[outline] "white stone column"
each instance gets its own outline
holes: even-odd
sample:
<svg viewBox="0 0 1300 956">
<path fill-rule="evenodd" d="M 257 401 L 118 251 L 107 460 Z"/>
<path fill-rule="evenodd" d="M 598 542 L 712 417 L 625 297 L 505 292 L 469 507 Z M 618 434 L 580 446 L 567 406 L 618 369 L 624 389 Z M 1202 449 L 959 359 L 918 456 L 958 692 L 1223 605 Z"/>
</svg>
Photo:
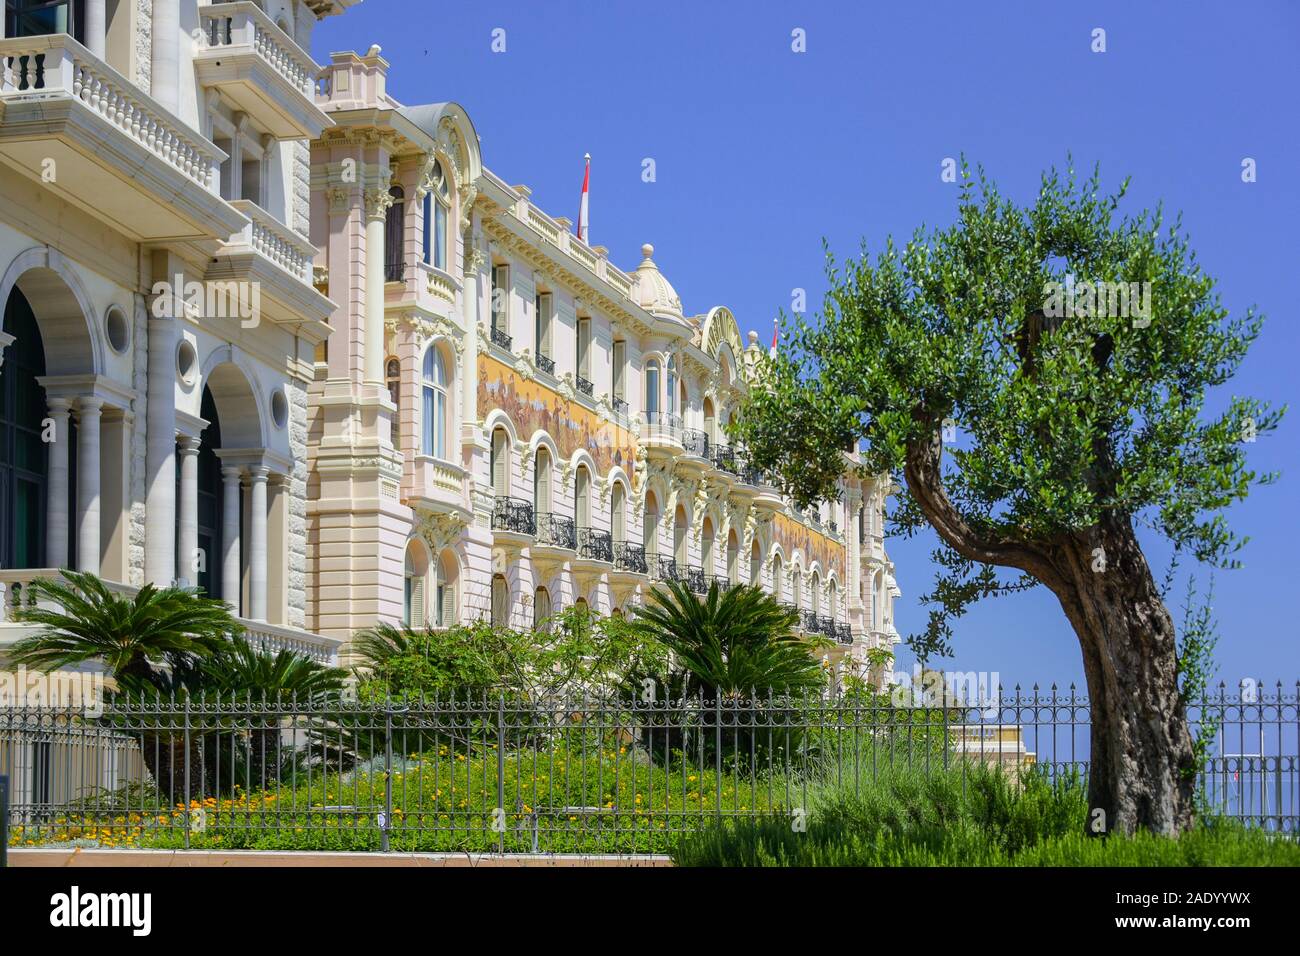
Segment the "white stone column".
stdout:
<svg viewBox="0 0 1300 956">
<path fill-rule="evenodd" d="M 176 551 L 175 451 L 176 447 L 175 381 L 176 323 L 171 317 L 151 317 L 148 322 L 146 449 L 146 523 L 145 581 L 161 587 L 170 585 L 175 575 Z"/>
<path fill-rule="evenodd" d="M 267 496 L 268 468 L 261 466 L 250 468 L 250 605 L 247 617 L 256 621 L 267 621 L 267 531 L 268 503 Z"/>
<path fill-rule="evenodd" d="M 86 45 L 90 52 L 101 60 L 106 60 L 106 0 L 85 0 L 85 27 L 84 34 Z"/>
<path fill-rule="evenodd" d="M 177 566 L 175 577 L 188 583 L 191 588 L 197 586 L 198 517 L 197 506 L 198 460 L 200 446 L 200 438 L 182 435 L 178 445 L 178 453 L 180 457 L 180 487 Z M 205 556 L 205 567 L 207 561 L 212 556 Z"/>
<path fill-rule="evenodd" d="M 162 106 L 174 114 L 179 114 L 179 47 L 181 38 L 180 23 L 180 0 L 152 0 L 151 48 L 151 94 Z"/>
<path fill-rule="evenodd" d="M 241 609 L 241 519 L 240 496 L 241 468 L 225 464 L 222 468 L 223 486 L 222 537 L 223 554 L 222 559 L 222 589 L 223 599 L 232 606 L 237 617 Z"/>
<path fill-rule="evenodd" d="M 394 202 L 386 187 L 367 190 L 365 194 L 365 208 L 366 224 L 365 295 L 363 375 L 363 382 L 384 385 L 384 306 L 385 232 L 387 211 Z"/>
<path fill-rule="evenodd" d="M 78 523 L 78 569 L 98 575 L 100 570 L 100 418 L 103 401 L 95 396 L 83 396 L 78 401 L 77 517 Z"/>
<path fill-rule="evenodd" d="M 52 397 L 47 400 L 48 413 L 54 422 L 54 440 L 50 443 L 47 485 L 46 565 L 55 568 L 67 567 L 69 563 L 69 498 L 70 400 L 60 397 Z"/>
</svg>

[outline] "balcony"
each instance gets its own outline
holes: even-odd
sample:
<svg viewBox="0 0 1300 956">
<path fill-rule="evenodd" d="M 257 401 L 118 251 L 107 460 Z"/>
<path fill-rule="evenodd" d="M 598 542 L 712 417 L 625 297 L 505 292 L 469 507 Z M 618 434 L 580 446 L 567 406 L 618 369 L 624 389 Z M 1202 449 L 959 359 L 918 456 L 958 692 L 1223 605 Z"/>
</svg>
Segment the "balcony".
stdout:
<svg viewBox="0 0 1300 956">
<path fill-rule="evenodd" d="M 626 421 L 629 413 L 629 404 L 622 398 L 616 397 L 612 399 L 612 409 L 616 417 Z"/>
<path fill-rule="evenodd" d="M 405 281 L 405 261 L 401 258 L 395 258 L 393 259 L 386 259 L 384 266 L 384 279 L 385 283 L 401 283 Z"/>
<path fill-rule="evenodd" d="M 682 444 L 685 455 L 706 460 L 710 459 L 708 435 L 704 432 L 696 429 L 687 429 L 682 430 Z"/>
<path fill-rule="evenodd" d="M 496 496 L 493 502 L 492 527 L 495 539 L 502 544 L 520 546 L 536 534 L 536 525 L 533 506 L 531 502 L 506 496 Z"/>
<path fill-rule="evenodd" d="M 711 449 L 711 458 L 714 468 L 723 473 L 734 476 L 738 475 L 735 450 L 731 446 L 723 444 L 714 444 Z"/>
<path fill-rule="evenodd" d="M 407 502 L 413 508 L 434 514 L 450 514 L 467 521 L 472 520 L 472 512 L 468 507 L 464 484 L 467 473 L 464 469 L 448 461 L 421 454 L 414 456 L 412 490 Z"/>
<path fill-rule="evenodd" d="M 682 452 L 682 419 L 673 413 L 647 410 L 643 414 L 643 422 L 641 426 L 641 442 L 651 456 L 662 457 L 674 457 Z"/>
<path fill-rule="evenodd" d="M 248 219 L 242 229 L 232 235 L 209 261 L 203 278 L 210 283 L 233 282 L 257 283 L 260 296 L 268 296 L 280 309 L 263 310 L 273 317 L 282 316 L 286 321 L 301 325 L 303 315 L 318 317 L 324 323 L 333 311 L 334 305 L 314 287 L 312 271 L 316 250 L 311 242 L 279 221 L 256 203 L 241 199 L 229 204 Z"/>
<path fill-rule="evenodd" d="M 851 645 L 853 642 L 853 635 L 851 627 L 848 623 L 832 622 L 835 638 L 838 643 L 844 645 Z"/>
<path fill-rule="evenodd" d="M 578 533 L 578 553 L 581 558 L 596 562 L 613 563 L 613 547 L 612 538 L 609 532 L 588 528 L 579 528 Z"/>
<path fill-rule="evenodd" d="M 512 350 L 512 338 L 503 330 L 493 323 L 490 330 L 490 336 L 492 343 L 508 352 Z"/>
<path fill-rule="evenodd" d="M 625 542 L 615 542 L 612 547 L 613 563 L 616 572 L 623 572 L 630 575 L 644 575 L 648 574 L 647 558 L 643 547 Z"/>
<path fill-rule="evenodd" d="M 548 512 L 538 512 L 536 520 L 536 535 L 535 546 L 561 549 L 572 551 L 576 549 L 576 536 L 574 520 L 570 517 Z"/>
<path fill-rule="evenodd" d="M 287 650 L 306 656 L 321 663 L 336 664 L 341 641 L 296 628 L 236 617 L 245 630 L 245 638 L 255 647 L 272 654 Z M 17 608 L 34 606 L 24 594 L 35 579 L 59 579 L 59 571 L 55 569 L 16 569 L 0 571 L 0 659 L 4 659 L 4 646 L 37 631 L 37 626 L 15 621 L 14 615 Z M 134 596 L 138 589 L 128 584 L 104 581 L 110 590 L 128 597 Z"/>
<path fill-rule="evenodd" d="M 219 197 L 218 173 L 225 154 L 68 35 L 58 34 L 0 40 L 0 159 L 61 198 L 136 242 L 226 240 L 247 225 L 246 218 Z M 42 181 L 45 172 L 53 171 L 53 180 Z"/>
<path fill-rule="evenodd" d="M 715 575 L 708 576 L 708 583 L 717 587 L 720 591 L 725 592 L 735 585 L 727 575 Z"/>
<path fill-rule="evenodd" d="M 592 396 L 594 392 L 594 384 L 580 375 L 576 377 L 576 386 L 578 391 L 582 394 L 588 397 Z"/>
<path fill-rule="evenodd" d="M 671 558 L 660 556 L 654 556 L 654 561 L 652 567 L 654 576 L 657 580 L 666 581 L 684 581 L 684 569 L 680 569 L 676 561 Z"/>
<path fill-rule="evenodd" d="M 536 357 L 536 364 L 539 370 L 553 376 L 555 372 L 555 363 L 552 358 L 539 352 Z"/>
<path fill-rule="evenodd" d="M 685 568 L 685 582 L 689 590 L 696 594 L 704 595 L 708 590 L 708 586 L 706 576 L 702 567 L 694 566 L 689 566 Z"/>
<path fill-rule="evenodd" d="M 323 70 L 251 0 L 199 6 L 200 27 L 194 61 L 200 85 L 218 90 L 237 110 L 248 115 L 253 122 L 279 140 L 316 139 L 333 123 L 315 103 L 315 79 Z"/>
</svg>

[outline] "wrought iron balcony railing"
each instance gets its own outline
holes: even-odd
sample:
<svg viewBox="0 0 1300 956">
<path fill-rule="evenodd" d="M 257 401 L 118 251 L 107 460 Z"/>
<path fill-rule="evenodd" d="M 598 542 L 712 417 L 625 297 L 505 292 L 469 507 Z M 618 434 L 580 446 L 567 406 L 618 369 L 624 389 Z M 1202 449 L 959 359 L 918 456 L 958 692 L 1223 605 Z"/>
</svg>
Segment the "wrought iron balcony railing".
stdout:
<svg viewBox="0 0 1300 956">
<path fill-rule="evenodd" d="M 536 357 L 536 364 L 539 370 L 553 375 L 555 371 L 555 363 L 552 358 L 539 352 Z"/>
<path fill-rule="evenodd" d="M 677 562 L 672 558 L 657 555 L 655 563 L 655 575 L 659 580 L 676 581 L 680 581 L 684 579 L 683 569 L 679 569 Z"/>
<path fill-rule="evenodd" d="M 612 400 L 612 407 L 615 414 L 620 417 L 627 418 L 629 411 L 629 405 L 624 399 L 616 397 Z"/>
<path fill-rule="evenodd" d="M 684 429 L 682 433 L 682 442 L 686 454 L 705 459 L 709 459 L 709 440 L 707 434 L 697 429 Z"/>
<path fill-rule="evenodd" d="M 574 518 L 547 512 L 537 514 L 537 521 L 536 544 L 541 545 L 563 548 L 572 550 L 576 549 L 576 536 Z"/>
<path fill-rule="evenodd" d="M 801 620 L 801 625 L 804 630 L 811 633 L 820 633 L 820 619 L 815 613 L 809 610 L 802 610 L 800 614 Z"/>
<path fill-rule="evenodd" d="M 834 636 L 838 643 L 848 645 L 853 643 L 853 636 L 851 626 L 847 623 L 833 622 L 834 630 Z"/>
<path fill-rule="evenodd" d="M 712 449 L 711 459 L 715 467 L 727 473 L 736 474 L 737 466 L 735 450 L 731 446 L 723 444 L 715 444 Z"/>
<path fill-rule="evenodd" d="M 733 583 L 727 575 L 719 575 L 715 574 L 708 577 L 709 583 L 716 585 L 720 591 L 725 591 L 732 587 Z"/>
<path fill-rule="evenodd" d="M 579 392 L 589 397 L 593 395 L 594 391 L 594 384 L 580 375 L 576 377 L 576 385 Z"/>
<path fill-rule="evenodd" d="M 509 352 L 512 347 L 512 337 L 503 330 L 495 325 L 492 325 L 490 335 L 491 341 L 498 346 Z"/>
<path fill-rule="evenodd" d="M 404 281 L 405 273 L 405 265 L 404 260 L 398 259 L 385 262 L 384 270 L 385 282 L 400 282 Z"/>
<path fill-rule="evenodd" d="M 530 535 L 537 533 L 533 506 L 529 501 L 498 495 L 494 500 L 492 523 L 492 529 Z"/>
<path fill-rule="evenodd" d="M 588 528 L 578 528 L 578 553 L 582 558 L 605 562 L 613 562 L 613 549 L 612 538 L 609 532 Z"/>
<path fill-rule="evenodd" d="M 674 413 L 648 410 L 643 413 L 646 425 L 655 430 L 675 434 L 680 434 L 682 427 L 682 419 Z"/>
<path fill-rule="evenodd" d="M 631 544 L 626 542 L 617 542 L 613 544 L 613 563 L 616 569 L 626 571 L 643 574 L 648 573 L 647 562 L 644 548 L 640 545 Z"/>
<path fill-rule="evenodd" d="M 689 566 L 685 568 L 685 580 L 688 588 L 694 593 L 699 594 L 703 594 L 707 593 L 708 588 L 705 574 L 702 567 L 694 566 Z"/>
</svg>

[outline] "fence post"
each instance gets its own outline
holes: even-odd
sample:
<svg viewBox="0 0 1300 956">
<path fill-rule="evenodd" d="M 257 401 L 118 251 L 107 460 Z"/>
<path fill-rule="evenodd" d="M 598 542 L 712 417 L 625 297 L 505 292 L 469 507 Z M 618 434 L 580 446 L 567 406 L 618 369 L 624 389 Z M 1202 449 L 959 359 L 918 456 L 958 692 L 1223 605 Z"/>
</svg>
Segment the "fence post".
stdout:
<svg viewBox="0 0 1300 956">
<path fill-rule="evenodd" d="M 722 696 L 720 692 L 715 691 L 715 719 L 716 723 L 715 730 L 715 813 L 720 823 L 722 810 Z"/>
<path fill-rule="evenodd" d="M 392 723 L 392 703 L 390 698 L 385 704 L 385 797 L 384 812 L 381 827 L 381 851 L 387 853 L 390 849 L 390 829 L 392 817 L 392 774 L 393 770 Z"/>
<path fill-rule="evenodd" d="M 0 868 L 5 868 L 7 863 L 9 800 L 9 776 L 0 774 Z"/>
<path fill-rule="evenodd" d="M 505 818 L 504 795 L 505 757 L 504 694 L 499 694 L 498 700 L 497 741 L 497 806 L 502 816 L 499 835 L 499 852 L 504 854 Z"/>
<path fill-rule="evenodd" d="M 184 729 L 183 736 L 184 758 L 184 819 L 185 823 L 184 838 L 184 849 L 190 849 L 190 834 L 192 821 L 191 810 L 191 788 L 190 765 L 191 752 L 190 733 L 190 698 L 187 692 L 184 701 Z"/>
</svg>

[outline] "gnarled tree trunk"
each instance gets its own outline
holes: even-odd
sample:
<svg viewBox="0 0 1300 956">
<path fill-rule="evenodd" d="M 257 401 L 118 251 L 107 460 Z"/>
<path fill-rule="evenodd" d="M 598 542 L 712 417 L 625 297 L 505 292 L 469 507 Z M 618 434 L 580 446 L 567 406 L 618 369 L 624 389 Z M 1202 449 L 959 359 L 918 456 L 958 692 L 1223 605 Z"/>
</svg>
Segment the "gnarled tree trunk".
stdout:
<svg viewBox="0 0 1300 956">
<path fill-rule="evenodd" d="M 1091 745 L 1089 772 L 1090 822 L 1094 831 L 1131 833 L 1138 828 L 1164 834 L 1180 833 L 1192 824 L 1196 764 L 1195 753 L 1177 680 L 1175 628 L 1127 519 L 1105 520 L 1093 533 L 1074 536 L 1060 553 L 1064 580 L 1052 587 L 1080 640 L 1091 708 Z"/>
</svg>

